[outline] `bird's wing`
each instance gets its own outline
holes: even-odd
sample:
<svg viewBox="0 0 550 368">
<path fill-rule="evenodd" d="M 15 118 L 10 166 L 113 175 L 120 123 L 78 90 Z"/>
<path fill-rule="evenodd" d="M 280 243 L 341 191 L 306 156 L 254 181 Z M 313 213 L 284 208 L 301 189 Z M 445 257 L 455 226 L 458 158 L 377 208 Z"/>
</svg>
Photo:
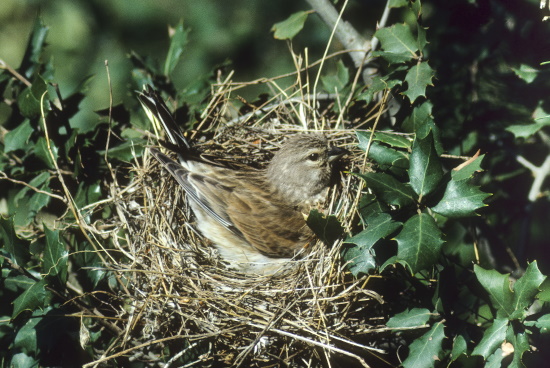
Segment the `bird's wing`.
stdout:
<svg viewBox="0 0 550 368">
<path fill-rule="evenodd" d="M 302 213 L 278 200 L 273 198 L 269 198 L 260 191 L 254 192 L 239 190 L 235 190 L 228 199 L 227 212 L 230 220 L 252 246 L 266 256 L 277 258 L 293 257 L 298 250 L 304 247 L 313 234 L 307 225 Z"/>
<path fill-rule="evenodd" d="M 214 219 L 227 229 L 239 236 L 243 236 L 240 232 L 227 217 L 223 211 L 219 210 L 224 208 L 220 204 L 221 199 L 215 190 L 212 187 L 217 183 L 212 183 L 212 179 L 191 172 L 180 164 L 153 148 L 149 149 L 153 155 L 176 180 L 186 193 L 189 199 L 195 202 L 206 214 Z"/>
</svg>

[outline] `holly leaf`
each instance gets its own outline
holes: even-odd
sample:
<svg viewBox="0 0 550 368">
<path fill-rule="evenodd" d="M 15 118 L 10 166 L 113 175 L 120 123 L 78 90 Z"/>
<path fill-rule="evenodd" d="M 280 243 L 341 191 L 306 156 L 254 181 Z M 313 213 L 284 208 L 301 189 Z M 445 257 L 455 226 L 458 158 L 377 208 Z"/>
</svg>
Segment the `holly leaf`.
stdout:
<svg viewBox="0 0 550 368">
<path fill-rule="evenodd" d="M 414 58 L 417 58 L 416 52 L 418 48 L 416 41 L 409 27 L 405 24 L 396 24 L 389 27 L 381 28 L 375 33 L 375 37 L 380 40 L 381 46 L 384 51 L 376 53 L 378 55 L 383 57 L 391 63 L 405 62 Z"/>
<path fill-rule="evenodd" d="M 18 297 L 14 300 L 13 304 L 14 306 L 12 315 L 12 319 L 17 317 L 19 314 L 25 310 L 29 310 L 32 311 L 40 307 L 40 308 L 44 306 L 46 301 L 46 292 L 45 287 L 46 285 L 44 279 L 34 283 L 27 289 Z"/>
<path fill-rule="evenodd" d="M 415 192 L 421 196 L 429 194 L 437 187 L 443 176 L 443 170 L 438 157 L 434 144 L 432 131 L 424 138 L 416 137 L 413 143 L 412 150 L 410 157 L 410 163 L 409 174 L 411 186 Z"/>
<path fill-rule="evenodd" d="M 390 318 L 386 324 L 387 327 L 394 328 L 408 328 L 418 326 L 422 326 L 426 324 L 430 318 L 432 314 L 428 309 L 422 308 L 414 308 L 397 314 Z"/>
<path fill-rule="evenodd" d="M 430 215 L 422 213 L 413 216 L 405 223 L 402 230 L 395 238 L 398 245 L 397 260 L 405 262 L 413 273 L 417 272 L 430 267 L 438 260 L 443 242 L 441 232 L 434 220 Z"/>
<path fill-rule="evenodd" d="M 344 230 L 337 218 L 333 215 L 326 216 L 315 209 L 311 210 L 306 222 L 308 226 L 312 229 L 319 238 L 320 239 L 327 244 L 333 244 L 336 240 L 340 238 L 344 232 Z"/>
<path fill-rule="evenodd" d="M 408 97 L 412 104 L 420 96 L 425 96 L 425 92 L 428 85 L 432 86 L 432 79 L 434 75 L 434 72 L 427 62 L 421 62 L 410 69 L 405 77 L 408 87 L 402 94 Z"/>
<path fill-rule="evenodd" d="M 520 318 L 524 317 L 525 309 L 531 305 L 534 301 L 534 299 L 538 292 L 540 287 L 546 278 L 546 276 L 542 274 L 538 268 L 536 260 L 535 262 L 530 263 L 522 277 L 516 281 L 513 287 L 514 295 L 514 307 L 515 311 L 510 318 Z"/>
<path fill-rule="evenodd" d="M 497 311 L 497 318 L 510 318 L 515 309 L 514 299 L 514 295 L 510 287 L 509 274 L 502 274 L 494 270 L 486 270 L 477 265 L 474 265 L 474 272 L 479 282 L 488 293 L 493 305 Z"/>
<path fill-rule="evenodd" d="M 381 173 L 366 173 L 362 174 L 354 174 L 365 180 L 369 188 L 376 194 L 379 199 L 388 204 L 397 206 L 401 208 L 415 203 L 415 197 L 414 193 L 409 186 L 400 182 L 389 174 Z"/>
<path fill-rule="evenodd" d="M 491 194 L 483 192 L 476 186 L 471 185 L 468 179 L 458 181 L 454 180 L 450 180 L 447 184 L 445 191 L 442 198 L 438 204 L 432 208 L 433 211 L 450 218 L 456 218 L 476 215 L 475 211 L 480 208 L 487 205 L 483 202 Z"/>
<path fill-rule="evenodd" d="M 402 364 L 404 368 L 414 368 L 433 367 L 436 362 L 440 360 L 439 356 L 442 352 L 442 343 L 445 336 L 443 322 L 438 322 L 432 326 L 432 328 L 419 338 L 414 341 L 409 347 L 409 355 L 405 361 Z"/>
<path fill-rule="evenodd" d="M 44 250 L 43 273 L 50 277 L 54 277 L 58 281 L 60 285 L 64 285 L 67 279 L 67 268 L 68 252 L 66 249 L 64 244 L 60 238 L 59 231 L 53 231 L 44 226 L 44 231 L 46 238 L 46 246 Z"/>
<path fill-rule="evenodd" d="M 503 318 L 501 319 L 495 319 L 490 327 L 485 331 L 481 340 L 478 344 L 473 350 L 472 355 L 477 355 L 482 356 L 487 359 L 500 347 L 505 340 L 506 336 L 506 332 L 508 324 L 508 319 Z"/>
<path fill-rule="evenodd" d="M 349 264 L 350 271 L 356 276 L 360 273 L 367 273 L 376 267 L 376 265 L 372 248 L 379 240 L 386 237 L 396 231 L 401 225 L 401 223 L 394 221 L 390 215 L 386 213 L 373 213 L 364 220 L 367 226 L 365 230 L 354 236 L 345 240 L 344 243 L 349 244 L 355 244 L 356 246 L 346 248 L 343 253 L 344 258 Z"/>
<path fill-rule="evenodd" d="M 402 85 L 402 81 L 398 79 L 389 79 L 389 76 L 382 77 L 375 77 L 372 82 L 370 86 L 363 92 L 359 95 L 357 97 L 358 100 L 362 100 L 369 104 L 373 101 L 374 96 L 379 92 L 391 89 L 398 85 Z"/>
<path fill-rule="evenodd" d="M 456 181 L 458 181 L 471 178 L 475 172 L 483 171 L 481 167 L 481 163 L 483 160 L 485 155 L 479 156 L 479 149 L 476 154 L 472 158 L 456 167 L 451 170 L 451 178 Z"/>
</svg>

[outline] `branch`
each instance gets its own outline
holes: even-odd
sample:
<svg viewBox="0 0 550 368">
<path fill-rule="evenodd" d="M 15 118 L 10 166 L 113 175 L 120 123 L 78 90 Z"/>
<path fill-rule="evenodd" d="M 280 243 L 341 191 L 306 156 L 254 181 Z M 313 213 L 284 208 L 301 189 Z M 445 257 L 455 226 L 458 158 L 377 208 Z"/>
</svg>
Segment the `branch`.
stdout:
<svg viewBox="0 0 550 368">
<path fill-rule="evenodd" d="M 517 156 L 516 158 L 519 163 L 531 171 L 533 176 L 534 176 L 534 180 L 529 193 L 528 198 L 530 202 L 534 202 L 540 197 L 541 193 L 541 188 L 547 176 L 550 176 L 550 156 L 547 156 L 543 164 L 539 167 L 536 166 L 522 156 Z"/>
<path fill-rule="evenodd" d="M 373 48 L 370 41 L 361 36 L 351 24 L 341 19 L 338 23 L 339 15 L 329 0 L 306 0 L 310 5 L 322 19 L 331 29 L 335 29 L 335 35 L 348 51 L 348 53 L 352 59 L 356 68 L 359 69 L 371 61 L 369 54 Z M 363 72 L 363 79 L 366 84 L 370 84 L 373 75 L 378 73 L 377 68 L 365 68 Z"/>
</svg>

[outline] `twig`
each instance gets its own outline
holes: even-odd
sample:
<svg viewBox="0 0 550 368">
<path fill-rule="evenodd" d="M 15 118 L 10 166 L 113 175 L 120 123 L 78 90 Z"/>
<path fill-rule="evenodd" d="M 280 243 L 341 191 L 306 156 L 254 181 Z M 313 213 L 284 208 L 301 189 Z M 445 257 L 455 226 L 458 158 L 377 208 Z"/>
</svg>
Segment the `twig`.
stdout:
<svg viewBox="0 0 550 368">
<path fill-rule="evenodd" d="M 371 48 L 371 43 L 360 35 L 350 23 L 341 20 L 340 18 L 342 14 L 339 14 L 329 0 L 307 0 L 307 1 L 329 27 L 334 30 L 335 35 L 348 51 L 349 54 L 353 61 L 356 68 L 361 67 L 364 63 L 365 56 Z M 345 9 L 345 3 L 343 7 Z"/>
<path fill-rule="evenodd" d="M 541 188 L 547 176 L 550 176 L 550 156 L 547 156 L 543 164 L 539 167 L 536 166 L 519 154 L 516 158 L 518 162 L 531 171 L 534 178 L 533 183 L 529 192 L 528 198 L 530 202 L 535 202 L 540 196 L 541 192 Z"/>
<path fill-rule="evenodd" d="M 28 87 L 32 87 L 32 83 L 30 82 L 23 76 L 14 69 L 7 64 L 4 60 L 0 59 L 0 69 L 4 69 L 8 71 L 10 73 L 16 78 L 22 82 Z"/>
<path fill-rule="evenodd" d="M 66 198 L 63 197 L 49 192 L 44 191 L 29 184 L 23 181 L 20 181 L 9 177 L 2 171 L 0 171 L 0 180 L 7 180 L 13 183 L 18 184 L 25 186 L 38 193 L 47 195 L 53 198 L 55 198 L 62 201 L 62 202 L 67 203 Z"/>
<path fill-rule="evenodd" d="M 317 341 L 298 335 L 285 331 L 274 328 L 270 330 L 282 335 L 289 337 L 321 347 L 325 349 L 339 353 L 353 358 L 357 360 L 363 367 L 370 368 L 370 366 L 365 362 L 363 358 L 357 355 L 352 353 L 335 347 L 321 342 Z M 257 327 L 262 327 L 260 326 L 254 326 Z"/>
</svg>

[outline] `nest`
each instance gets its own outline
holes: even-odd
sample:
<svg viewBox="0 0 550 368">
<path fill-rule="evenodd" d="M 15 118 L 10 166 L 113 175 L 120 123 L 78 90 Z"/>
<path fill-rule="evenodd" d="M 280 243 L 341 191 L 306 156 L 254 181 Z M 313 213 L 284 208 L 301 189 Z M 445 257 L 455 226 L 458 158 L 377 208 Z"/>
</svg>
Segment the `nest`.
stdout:
<svg viewBox="0 0 550 368">
<path fill-rule="evenodd" d="M 179 186 L 147 152 L 134 163 L 135 176 L 128 187 L 112 186 L 111 192 L 116 204 L 117 222 L 128 231 L 125 245 L 116 244 L 129 260 L 113 267 L 128 280 L 126 300 L 131 307 L 121 312 L 119 317 L 124 321 L 125 339 L 146 343 L 140 345 L 140 360 L 161 361 L 187 366 L 273 366 L 312 367 L 353 363 L 359 366 L 368 366 L 364 357 L 381 351 L 374 347 L 375 329 L 381 322 L 372 312 L 381 301 L 377 294 L 365 288 L 368 278 L 354 278 L 347 270 L 342 255 L 342 238 L 331 245 L 318 241 L 304 257 L 290 261 L 291 265 L 286 272 L 270 276 L 249 276 L 228 268 L 215 249 L 195 228 L 193 215 Z M 354 135 L 348 130 L 338 129 L 343 123 L 322 116 L 316 128 L 296 117 L 296 111 L 302 110 L 301 102 L 279 101 L 231 122 L 226 116 L 232 104 L 227 97 L 228 85 L 215 95 L 203 123 L 209 130 L 194 132 L 191 140 L 205 152 L 221 159 L 229 158 L 243 164 L 265 165 L 286 136 L 297 132 L 322 131 L 333 144 L 342 145 L 353 152 L 345 163 L 347 171 L 365 171 L 364 153 L 355 150 Z M 342 173 L 338 184 L 331 189 L 324 213 L 335 215 L 347 231 L 357 222 L 356 206 L 361 183 L 355 176 Z M 165 351 L 170 351 L 169 356 L 163 356 Z"/>
</svg>

